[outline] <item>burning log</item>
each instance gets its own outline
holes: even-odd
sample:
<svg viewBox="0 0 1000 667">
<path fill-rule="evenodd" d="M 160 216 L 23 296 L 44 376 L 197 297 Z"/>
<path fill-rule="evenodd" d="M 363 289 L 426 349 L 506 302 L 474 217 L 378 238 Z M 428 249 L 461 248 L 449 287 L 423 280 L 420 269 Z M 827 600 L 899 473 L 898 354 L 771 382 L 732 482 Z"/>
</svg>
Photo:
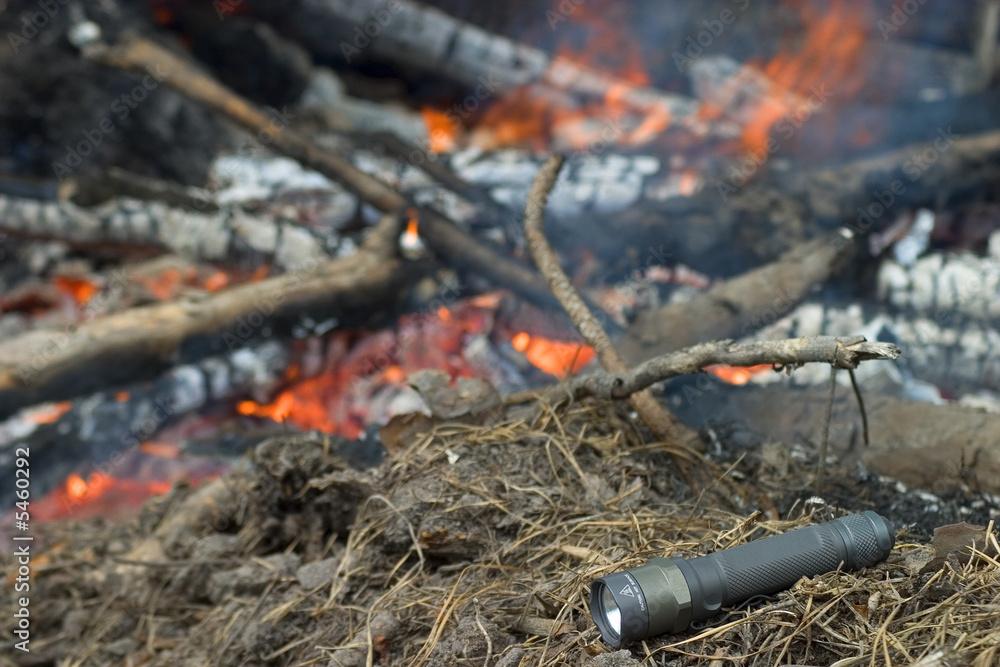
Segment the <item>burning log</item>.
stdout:
<svg viewBox="0 0 1000 667">
<path fill-rule="evenodd" d="M 117 45 L 92 44 L 85 49 L 87 56 L 112 67 L 140 71 L 157 78 L 179 92 L 221 114 L 252 133 L 261 142 L 340 183 L 380 210 L 389 213 L 399 213 L 413 205 L 406 196 L 354 166 L 349 160 L 323 150 L 305 136 L 273 122 L 268 116 L 248 102 L 175 55 L 147 40 L 133 37 Z M 545 305 L 551 305 L 553 300 L 540 277 L 522 264 L 504 257 L 488 244 L 472 237 L 439 212 L 431 208 L 422 208 L 420 218 L 422 235 L 432 249 L 456 267 L 490 279 L 501 286 L 511 288 L 527 298 Z"/>
<path fill-rule="evenodd" d="M 187 415 L 198 412 L 208 406 L 249 394 L 267 393 L 280 381 L 290 361 L 288 347 L 275 341 L 256 346 L 246 347 L 225 355 L 208 358 L 192 364 L 176 366 L 152 382 L 129 385 L 113 391 L 100 392 L 67 404 L 40 406 L 23 411 L 0 424 L 0 470 L 11 472 L 16 447 L 30 447 L 33 459 L 40 463 L 33 481 L 38 494 L 46 493 L 77 469 L 81 460 L 89 466 L 100 467 L 121 453 L 154 438 L 161 429 Z"/>
<path fill-rule="evenodd" d="M 910 207 L 937 207 L 989 191 L 1000 177 L 1000 130 L 958 138 L 942 128 L 936 140 L 825 168 L 791 173 L 777 165 L 762 170 L 760 162 L 748 162 L 745 169 L 736 164 L 731 173 L 718 179 L 691 197 L 672 197 L 654 207 L 639 205 L 617 215 L 612 232 L 583 220 L 574 220 L 575 234 L 585 234 L 589 242 L 611 253 L 620 252 L 623 245 L 642 248 L 665 244 L 683 249 L 687 254 L 680 254 L 688 264 L 699 270 L 704 259 L 738 270 L 746 266 L 747 254 L 767 262 L 810 237 L 816 226 L 829 227 L 846 225 L 860 235 L 888 226 L 895 212 Z M 589 224 L 581 231 L 581 222 Z"/>
<path fill-rule="evenodd" d="M 733 338 L 742 336 L 771 322 L 793 309 L 818 285 L 823 283 L 852 256 L 855 247 L 854 234 L 845 228 L 833 234 L 798 246 L 772 263 L 722 283 L 686 302 L 670 304 L 654 310 L 643 312 L 625 334 L 620 344 L 624 357 L 633 363 L 717 337 Z"/>
<path fill-rule="evenodd" d="M 940 207 L 955 199 L 967 197 L 995 183 L 1000 175 L 1000 131 L 995 130 L 961 137 L 955 136 L 948 127 L 940 128 L 934 140 L 811 172 L 787 175 L 790 195 L 807 201 L 812 214 L 820 220 L 852 221 L 852 226 L 864 231 L 875 228 L 888 211 L 905 207 Z"/>
<path fill-rule="evenodd" d="M 416 67 L 475 88 L 483 95 L 495 95 L 531 84 L 553 92 L 563 91 L 588 99 L 602 99 L 614 89 L 620 103 L 639 110 L 659 110 L 669 122 L 696 125 L 697 102 L 689 98 L 645 87 L 632 85 L 564 58 L 553 57 L 543 51 L 514 41 L 452 17 L 435 8 L 407 0 L 398 0 L 390 5 L 374 0 L 351 0 L 347 2 L 315 2 L 304 4 L 295 12 L 281 12 L 279 22 L 305 47 L 320 58 L 351 61 L 367 52 L 380 59 L 409 68 Z M 373 36 L 362 32 L 362 26 L 375 19 L 378 27 Z M 365 44 L 356 44 L 359 37 Z"/>
<path fill-rule="evenodd" d="M 70 203 L 7 197 L 0 195 L 0 230 L 13 234 L 62 240 L 72 244 L 93 245 L 122 244 L 160 248 L 201 261 L 243 261 L 256 265 L 266 261 L 287 269 L 313 265 L 328 256 L 319 240 L 307 230 L 290 222 L 254 217 L 230 206 L 217 213 L 201 213 L 173 208 L 158 202 L 146 202 L 129 199 L 116 199 L 91 210 L 78 207 Z"/>
<path fill-rule="evenodd" d="M 412 275 L 395 255 L 399 221 L 388 216 L 372 233 L 358 253 L 345 258 L 320 263 L 313 267 L 251 284 L 233 287 L 199 299 L 158 304 L 129 310 L 92 320 L 68 331 L 35 331 L 0 342 L 0 417 L 9 415 L 19 408 L 42 402 L 63 399 L 155 374 L 181 356 L 204 356 L 224 342 L 240 345 L 294 324 L 306 316 L 321 319 L 333 316 L 339 321 L 368 317 L 373 304 L 391 300 Z"/>
</svg>

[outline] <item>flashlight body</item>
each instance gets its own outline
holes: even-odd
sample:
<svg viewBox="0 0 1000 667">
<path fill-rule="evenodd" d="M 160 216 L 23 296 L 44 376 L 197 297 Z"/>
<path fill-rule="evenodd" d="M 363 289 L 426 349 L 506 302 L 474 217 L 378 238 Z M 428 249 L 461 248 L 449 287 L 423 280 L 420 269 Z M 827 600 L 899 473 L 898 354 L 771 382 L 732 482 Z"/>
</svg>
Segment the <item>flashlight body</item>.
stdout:
<svg viewBox="0 0 1000 667">
<path fill-rule="evenodd" d="M 725 606 L 731 606 L 759 595 L 765 595 L 789 588 L 799 579 L 835 570 L 839 567 L 856 569 L 870 566 L 886 558 L 894 543 L 893 529 L 887 520 L 873 512 L 864 512 L 788 532 L 694 559 L 655 558 L 639 568 L 609 575 L 595 582 L 591 590 L 592 613 L 606 641 L 614 646 L 663 633 L 684 631 L 692 622 L 709 618 Z M 614 622 L 609 622 L 608 609 L 613 609 Z"/>
<path fill-rule="evenodd" d="M 730 606 L 759 595 L 767 595 L 789 588 L 802 578 L 836 570 L 842 563 L 845 569 L 852 570 L 870 566 L 884 559 L 892 546 L 891 531 L 882 531 L 883 540 L 880 546 L 877 525 L 863 514 L 855 514 L 832 521 L 795 530 L 690 560 L 673 559 L 691 589 L 692 607 L 691 621 L 704 620 L 724 606 Z"/>
</svg>

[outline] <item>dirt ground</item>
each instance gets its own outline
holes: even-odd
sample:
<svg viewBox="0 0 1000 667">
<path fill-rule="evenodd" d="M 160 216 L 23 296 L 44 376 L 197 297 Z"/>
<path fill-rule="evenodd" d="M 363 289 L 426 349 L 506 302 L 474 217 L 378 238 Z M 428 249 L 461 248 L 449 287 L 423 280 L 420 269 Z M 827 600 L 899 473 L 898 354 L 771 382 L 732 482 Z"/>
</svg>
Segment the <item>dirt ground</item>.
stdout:
<svg viewBox="0 0 1000 667">
<path fill-rule="evenodd" d="M 382 433 L 389 453 L 378 466 L 360 470 L 342 454 L 345 445 L 315 436 L 289 435 L 267 440 L 227 476 L 196 489 L 179 489 L 152 503 L 132 523 L 43 525 L 34 565 L 32 665 L 93 665 L 575 665 L 602 666 L 728 664 L 869 665 L 996 665 L 1000 656 L 1000 554 L 995 533 L 981 533 L 977 551 L 930 546 L 929 531 L 943 518 L 985 523 L 996 508 L 967 497 L 937 500 L 939 513 L 927 514 L 929 499 L 852 470 L 827 470 L 828 492 L 808 488 L 812 464 L 792 447 L 774 444 L 751 450 L 724 449 L 709 461 L 646 442 L 626 415 L 604 405 L 588 404 L 494 418 L 475 424 L 401 420 Z M 592 579 L 658 554 L 698 555 L 861 508 L 881 510 L 897 524 L 897 543 L 888 561 L 861 573 L 833 573 L 802 580 L 792 590 L 727 612 L 700 627 L 613 652 L 602 643 L 588 613 L 587 586 Z"/>
</svg>

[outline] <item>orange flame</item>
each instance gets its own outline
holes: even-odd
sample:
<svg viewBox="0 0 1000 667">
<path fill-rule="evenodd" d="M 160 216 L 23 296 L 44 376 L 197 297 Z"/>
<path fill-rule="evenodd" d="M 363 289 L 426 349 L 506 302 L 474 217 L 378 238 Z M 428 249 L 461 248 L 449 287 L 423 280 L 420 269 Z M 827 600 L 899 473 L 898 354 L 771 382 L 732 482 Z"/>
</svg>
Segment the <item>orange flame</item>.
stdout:
<svg viewBox="0 0 1000 667">
<path fill-rule="evenodd" d="M 746 385 L 755 376 L 772 370 L 771 364 L 761 364 L 763 365 L 746 366 L 713 365 L 705 368 L 706 371 L 723 381 L 729 384 L 739 386 Z"/>
<path fill-rule="evenodd" d="M 515 350 L 523 354 L 528 361 L 537 368 L 551 375 L 562 378 L 579 373 L 594 357 L 594 350 L 589 346 L 579 343 L 555 340 L 521 331 L 513 336 L 511 343 Z"/>
<path fill-rule="evenodd" d="M 37 409 L 27 415 L 29 420 L 38 425 L 51 424 L 57 421 L 72 408 L 72 404 L 68 401 L 63 401 Z"/>
<path fill-rule="evenodd" d="M 421 112 L 427 130 L 428 140 L 428 149 L 434 153 L 448 152 L 455 150 L 460 132 L 459 128 L 452 118 L 442 111 L 429 107 L 424 107 Z"/>
<path fill-rule="evenodd" d="M 217 270 L 213 272 L 202 281 L 202 285 L 204 289 L 211 292 L 218 291 L 227 287 L 230 283 L 230 276 L 221 270 Z"/>
<path fill-rule="evenodd" d="M 813 88 L 828 89 L 840 96 L 852 94 L 858 90 L 862 82 L 861 62 L 867 41 L 864 12 L 847 0 L 839 0 L 829 4 L 827 13 L 817 14 L 815 7 L 807 3 L 801 3 L 800 8 L 806 31 L 801 48 L 795 53 L 781 53 L 762 66 L 761 70 L 775 86 L 775 92 L 760 103 L 743 129 L 742 142 L 745 150 L 758 157 L 766 156 L 772 127 L 782 119 L 803 112 L 782 93 L 811 94 Z"/>
<path fill-rule="evenodd" d="M 620 26 L 624 3 L 599 2 L 593 7 L 578 2 L 573 10 L 572 26 L 586 35 L 584 46 L 561 46 L 538 83 L 529 84 L 510 91 L 486 109 L 478 119 L 468 137 L 472 144 L 485 149 L 513 146 L 544 150 L 555 140 L 568 147 L 582 149 L 598 144 L 613 142 L 625 145 L 639 145 L 655 139 L 671 124 L 670 112 L 663 104 L 647 101 L 637 103 L 636 89 L 649 85 L 650 80 L 635 41 Z M 462 135 L 444 112 L 424 108 L 423 115 L 433 151 L 454 150 Z M 611 84 L 602 90 L 597 87 L 589 93 L 591 99 L 563 90 L 568 79 L 578 79 L 580 70 L 595 74 L 595 82 L 610 78 Z M 556 6 L 553 11 L 560 11 L 559 0 L 552 0 Z"/>
<path fill-rule="evenodd" d="M 62 293 L 70 297 L 80 305 L 86 305 L 98 291 L 98 286 L 93 282 L 84 278 L 60 275 L 53 278 L 53 282 L 56 288 Z"/>
</svg>

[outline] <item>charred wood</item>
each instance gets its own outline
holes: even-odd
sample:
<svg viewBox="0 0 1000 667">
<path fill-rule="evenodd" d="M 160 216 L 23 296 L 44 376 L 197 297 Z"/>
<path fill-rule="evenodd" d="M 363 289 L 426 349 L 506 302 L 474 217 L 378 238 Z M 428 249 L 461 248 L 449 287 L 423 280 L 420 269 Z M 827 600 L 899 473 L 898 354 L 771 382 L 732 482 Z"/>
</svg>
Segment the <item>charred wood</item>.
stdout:
<svg viewBox="0 0 1000 667">
<path fill-rule="evenodd" d="M 338 182 L 381 211 L 398 214 L 413 204 L 407 196 L 380 180 L 357 168 L 347 159 L 324 150 L 307 137 L 274 122 L 263 112 L 178 57 L 147 40 L 128 38 L 120 44 L 111 46 L 101 44 L 91 45 L 86 52 L 89 57 L 112 67 L 158 75 L 163 82 L 253 133 L 259 141 Z M 502 287 L 510 288 L 530 300 L 551 306 L 554 300 L 540 276 L 521 263 L 508 258 L 497 248 L 472 236 L 436 209 L 425 207 L 421 209 L 421 234 L 433 250 L 458 269 L 493 281 Z"/>
<path fill-rule="evenodd" d="M 68 202 L 44 201 L 0 196 L 0 230 L 29 237 L 61 240 L 72 244 L 101 246 L 121 244 L 149 248 L 161 248 L 196 260 L 221 262 L 232 261 L 249 264 L 273 262 L 281 268 L 290 269 L 314 264 L 328 255 L 319 240 L 307 230 L 290 222 L 253 216 L 233 207 L 227 207 L 214 214 L 177 209 L 158 202 L 116 198 L 93 209 L 85 209 Z"/>
<path fill-rule="evenodd" d="M 481 94 L 492 96 L 524 85 L 535 84 L 589 98 L 601 99 L 609 88 L 620 82 L 605 74 L 565 59 L 554 58 L 547 53 L 457 19 L 435 8 L 408 0 L 399 0 L 388 6 L 378 0 L 349 0 L 345 2 L 320 0 L 300 4 L 297 11 L 282 13 L 279 20 L 284 29 L 318 57 L 329 60 L 353 60 L 372 57 L 408 68 L 418 68 L 472 87 L 479 87 Z M 622 103 L 638 109 L 663 109 L 676 124 L 694 123 L 698 104 L 690 98 L 638 86 L 622 86 Z M 380 28 L 363 50 L 355 45 L 360 29 L 374 17 L 378 18 Z M 370 36 L 361 33 L 367 43 Z"/>
<path fill-rule="evenodd" d="M 71 397 L 150 376 L 186 357 L 203 357 L 225 345 L 239 345 L 290 327 L 305 317 L 321 319 L 333 317 L 340 321 L 362 320 L 369 316 L 375 303 L 382 306 L 395 299 L 400 288 L 411 278 L 414 271 L 395 258 L 398 221 L 389 217 L 374 231 L 360 251 L 346 258 L 322 262 L 313 267 L 254 283 L 231 288 L 200 298 L 136 308 L 86 322 L 67 331 L 39 330 L 1 342 L 0 347 L 0 415 L 4 416 L 31 404 Z"/>
<path fill-rule="evenodd" d="M 624 357 L 633 363 L 717 337 L 736 338 L 744 336 L 787 313 L 808 296 L 811 291 L 826 280 L 853 255 L 855 248 L 854 234 L 845 228 L 828 236 L 805 243 L 784 254 L 774 262 L 717 285 L 687 302 L 669 304 L 660 308 L 643 312 L 628 330 L 620 342 Z M 781 338 L 786 335 L 771 336 Z"/>
<path fill-rule="evenodd" d="M 83 462 L 100 469 L 121 453 L 154 438 L 160 430 L 183 417 L 224 401 L 247 395 L 267 395 L 282 378 L 290 360 L 287 346 L 276 341 L 260 345 L 243 348 L 231 353 L 176 367 L 151 382 L 128 385 L 112 391 L 100 392 L 77 400 L 57 419 L 40 424 L 38 416 L 56 408 L 50 404 L 38 406 L 21 412 L 0 423 L 0 470 L 11 471 L 15 447 L 30 447 L 33 459 L 40 462 L 39 473 L 33 481 L 39 495 L 50 491 Z"/>
</svg>

